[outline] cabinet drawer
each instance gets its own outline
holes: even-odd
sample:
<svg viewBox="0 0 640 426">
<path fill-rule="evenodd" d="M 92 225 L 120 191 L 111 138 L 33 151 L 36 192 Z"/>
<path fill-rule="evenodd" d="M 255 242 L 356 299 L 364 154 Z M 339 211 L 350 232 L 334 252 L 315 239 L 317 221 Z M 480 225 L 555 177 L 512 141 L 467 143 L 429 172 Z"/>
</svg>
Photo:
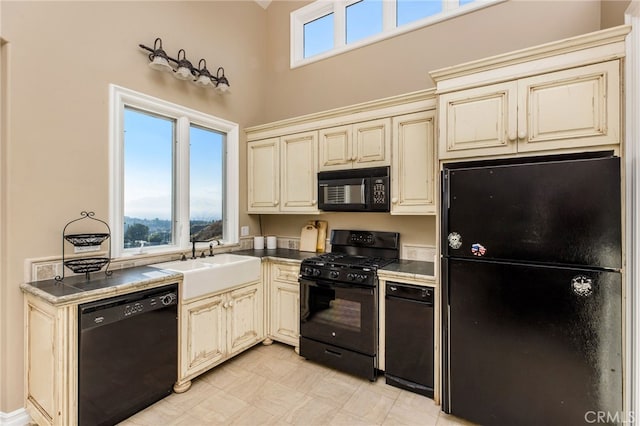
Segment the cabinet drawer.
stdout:
<svg viewBox="0 0 640 426">
<path fill-rule="evenodd" d="M 273 263 L 272 265 L 271 276 L 272 280 L 282 281 L 289 282 L 297 283 L 299 274 L 300 267 L 299 265 L 283 264 Z"/>
</svg>

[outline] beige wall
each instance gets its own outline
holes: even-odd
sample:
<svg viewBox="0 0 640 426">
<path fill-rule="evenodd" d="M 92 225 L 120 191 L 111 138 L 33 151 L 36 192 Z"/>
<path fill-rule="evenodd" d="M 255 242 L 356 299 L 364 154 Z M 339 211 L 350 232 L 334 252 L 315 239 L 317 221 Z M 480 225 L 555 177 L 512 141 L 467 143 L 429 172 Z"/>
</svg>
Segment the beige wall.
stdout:
<svg viewBox="0 0 640 426">
<path fill-rule="evenodd" d="M 289 68 L 289 13 L 309 2 L 275 0 L 268 9 L 269 42 L 268 47 L 268 82 L 264 114 L 265 122 L 272 121 L 424 89 L 435 86 L 427 73 L 432 70 L 585 33 L 600 29 L 601 10 L 599 1 L 509 1 L 495 5 L 471 14 L 465 15 L 330 58 L 294 69 Z M 431 217 L 412 217 L 381 215 L 325 214 L 331 229 L 346 228 L 387 230 L 401 232 L 401 243 L 413 243 L 435 245 L 435 220 Z M 268 233 L 299 237 L 301 227 L 313 217 L 263 216 L 263 229 Z M 616 15 L 613 10 L 609 22 L 613 22 Z M 623 20 L 621 15 L 616 18 L 622 24 Z"/>
<path fill-rule="evenodd" d="M 250 1 L 104 2 L 29 2 L 4 0 L 0 2 L 0 36 L 8 41 L 8 58 L 2 57 L 0 87 L 1 106 L 2 144 L 0 156 L 0 412 L 8 413 L 23 406 L 23 329 L 21 284 L 25 259 L 60 255 L 61 233 L 64 224 L 88 208 L 104 219 L 108 216 L 108 83 L 113 83 L 234 121 L 243 127 L 426 88 L 433 85 L 426 73 L 433 69 L 599 29 L 603 19 L 598 1 L 510 1 L 467 15 L 294 70 L 289 69 L 289 12 L 307 2 L 274 1 L 266 11 Z M 338 213 L 319 216 L 262 216 L 262 232 L 296 237 L 307 219 L 328 219 L 331 229 L 344 228 L 399 230 L 403 242 L 434 244 L 436 223 L 432 217 L 400 217 L 377 214 L 361 215 Z M 204 56 L 211 70 L 223 65 L 232 85 L 232 95 L 222 98 L 149 69 L 145 55 L 137 46 L 138 42 L 150 45 L 157 36 L 163 37 L 165 50 L 174 55 L 180 47 L 195 61 Z M 244 137 L 241 132 L 240 167 L 241 211 L 246 211 L 246 181 Z M 257 232 L 258 217 L 241 214 L 240 225 L 250 225 L 252 234 Z M 616 8 L 608 8 L 607 23 L 618 20 Z"/>
<path fill-rule="evenodd" d="M 332 229 L 381 230 L 397 232 L 401 234 L 400 244 L 435 245 L 436 229 L 435 216 L 391 216 L 385 213 L 368 213 L 364 214 L 331 212 L 320 215 L 288 215 L 284 217 L 276 215 L 262 215 L 262 234 L 267 235 L 274 235 L 288 237 L 299 238 L 303 227 L 310 220 L 327 220 L 329 236 Z"/>
<path fill-rule="evenodd" d="M 624 23 L 624 13 L 630 3 L 630 0 L 601 0 L 601 28 L 603 29 L 625 24 Z"/>
<path fill-rule="evenodd" d="M 8 249 L 1 265 L 2 273 L 2 364 L 0 412 L 10 412 L 23 406 L 23 330 L 21 284 L 25 259 L 60 255 L 62 227 L 84 210 L 94 210 L 97 217 L 108 219 L 109 182 L 108 121 L 108 84 L 113 83 L 239 123 L 241 128 L 261 120 L 261 106 L 254 100 L 263 98 L 263 72 L 266 61 L 266 12 L 254 2 L 41 2 L 1 1 L 2 37 L 9 42 L 10 133 L 6 139 L 6 184 L 2 189 L 6 205 L 7 234 L 1 235 Z M 146 53 L 137 47 L 139 43 L 151 46 L 157 36 L 162 37 L 165 49 L 174 58 L 179 48 L 185 48 L 188 57 L 196 63 L 203 56 L 211 70 L 223 65 L 234 92 L 225 97 L 149 69 Z M 246 171 L 242 160 L 240 171 L 241 187 L 245 186 Z M 250 224 L 251 218 L 241 214 L 240 225 Z M 246 211 L 246 197 L 241 197 L 241 211 Z M 245 145 L 242 139 L 240 155 L 245 158 Z"/>
<path fill-rule="evenodd" d="M 295 69 L 289 69 L 289 13 L 307 2 L 293 1 L 273 1 L 268 9 L 269 55 L 268 84 L 266 91 L 265 121 L 272 121 L 428 88 L 435 86 L 427 73 L 432 70 L 593 31 L 600 29 L 600 3 L 596 1 L 526 1 L 516 0 L 497 4 L 474 13 L 462 16 Z"/>
</svg>

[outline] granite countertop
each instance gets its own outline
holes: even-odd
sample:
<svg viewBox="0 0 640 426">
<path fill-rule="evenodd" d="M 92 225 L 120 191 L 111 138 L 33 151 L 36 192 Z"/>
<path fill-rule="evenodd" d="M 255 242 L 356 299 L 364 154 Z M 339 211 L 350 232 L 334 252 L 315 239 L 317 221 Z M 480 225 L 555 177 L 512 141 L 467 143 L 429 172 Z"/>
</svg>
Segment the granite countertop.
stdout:
<svg viewBox="0 0 640 426">
<path fill-rule="evenodd" d="M 90 299 L 96 299 L 96 296 L 107 297 L 165 284 L 171 281 L 177 281 L 182 279 L 182 273 L 145 266 L 113 270 L 113 274 L 107 277 L 103 271 L 93 273 L 88 281 L 84 275 L 77 275 L 66 277 L 61 283 L 52 279 L 48 280 L 25 283 L 20 286 L 23 292 L 32 294 L 39 297 L 56 306 L 83 302 Z M 434 263 L 430 262 L 401 259 L 378 270 L 379 274 L 392 277 L 419 279 L 434 279 Z M 264 260 L 284 261 L 299 264 L 304 259 L 316 256 L 319 253 L 285 249 L 270 249 L 256 250 L 248 250 L 234 251 L 233 254 L 259 257 Z"/>
<path fill-rule="evenodd" d="M 379 275 L 403 277 L 415 279 L 435 279 L 435 266 L 434 262 L 401 259 L 393 263 L 389 264 L 378 270 Z"/>
<path fill-rule="evenodd" d="M 20 288 L 26 293 L 30 293 L 43 299 L 54 305 L 60 305 L 83 302 L 96 296 L 109 297 L 133 291 L 169 283 L 168 281 L 176 282 L 182 279 L 181 273 L 144 266 L 115 270 L 109 277 L 102 271 L 93 273 L 88 281 L 84 275 L 76 275 L 65 277 L 63 281 L 59 282 L 52 279 L 21 284 Z"/>
<path fill-rule="evenodd" d="M 277 249 L 266 249 L 258 250 L 250 249 L 248 250 L 234 251 L 233 254 L 245 255 L 259 257 L 263 259 L 286 260 L 290 260 L 300 262 L 304 259 L 320 255 L 318 253 L 279 248 Z"/>
</svg>

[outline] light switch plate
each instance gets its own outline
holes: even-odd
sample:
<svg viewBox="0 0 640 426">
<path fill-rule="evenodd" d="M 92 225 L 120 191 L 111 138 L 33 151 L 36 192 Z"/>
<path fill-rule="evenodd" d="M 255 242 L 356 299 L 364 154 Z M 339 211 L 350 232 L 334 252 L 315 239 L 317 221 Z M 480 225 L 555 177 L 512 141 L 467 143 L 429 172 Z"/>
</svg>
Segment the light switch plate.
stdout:
<svg viewBox="0 0 640 426">
<path fill-rule="evenodd" d="M 248 236 L 249 234 L 249 226 L 241 226 L 240 231 L 241 236 Z"/>
</svg>

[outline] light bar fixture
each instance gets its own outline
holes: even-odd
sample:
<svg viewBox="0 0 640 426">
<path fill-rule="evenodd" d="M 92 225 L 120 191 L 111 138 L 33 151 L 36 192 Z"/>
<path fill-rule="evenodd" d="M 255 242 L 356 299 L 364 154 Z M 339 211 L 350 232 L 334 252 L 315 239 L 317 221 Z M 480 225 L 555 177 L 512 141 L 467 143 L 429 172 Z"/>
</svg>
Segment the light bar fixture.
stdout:
<svg viewBox="0 0 640 426">
<path fill-rule="evenodd" d="M 159 38 L 155 38 L 153 49 L 139 43 L 139 47 L 149 52 L 149 65 L 153 70 L 171 72 L 177 79 L 184 80 L 189 80 L 201 87 L 209 87 L 214 88 L 218 93 L 223 94 L 230 92 L 230 85 L 222 67 L 218 68 L 215 76 L 211 74 L 207 68 L 205 59 L 199 59 L 198 68 L 194 67 L 190 61 L 186 58 L 186 53 L 184 49 L 180 49 L 177 55 L 177 59 L 168 56 L 162 47 L 162 40 Z M 170 62 L 174 62 L 175 66 L 171 66 Z"/>
</svg>

